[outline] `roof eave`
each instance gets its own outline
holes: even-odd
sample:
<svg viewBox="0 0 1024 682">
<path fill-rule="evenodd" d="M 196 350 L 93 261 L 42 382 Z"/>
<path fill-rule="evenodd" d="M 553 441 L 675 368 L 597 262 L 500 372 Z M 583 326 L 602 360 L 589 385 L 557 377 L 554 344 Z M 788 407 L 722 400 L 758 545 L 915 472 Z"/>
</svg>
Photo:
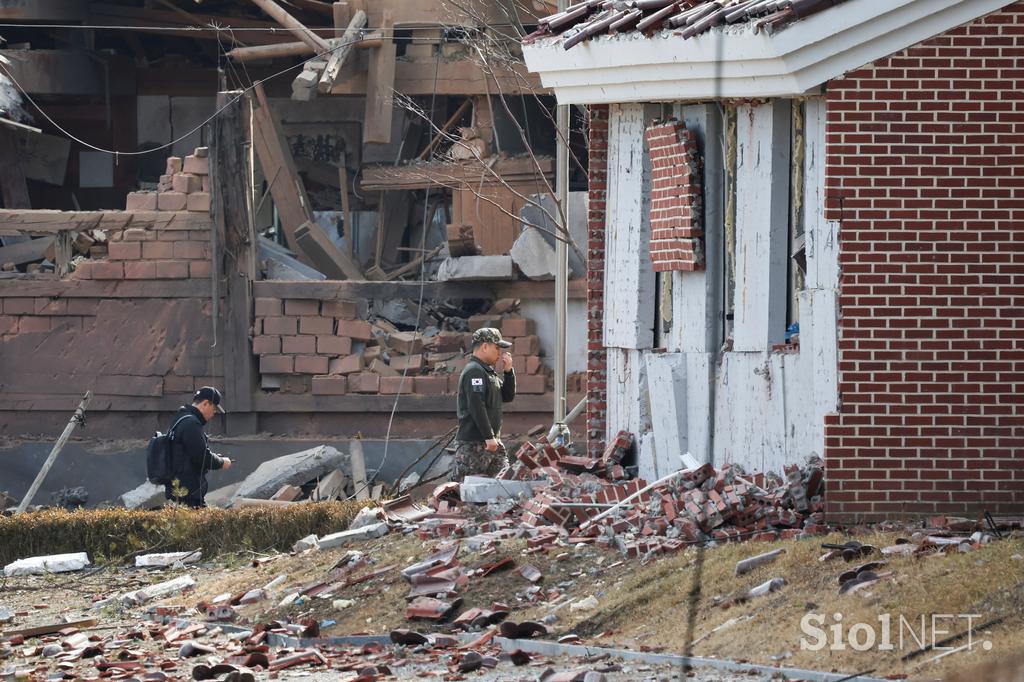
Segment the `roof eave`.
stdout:
<svg viewBox="0 0 1024 682">
<path fill-rule="evenodd" d="M 527 67 L 540 75 L 543 86 L 554 91 L 560 104 L 598 104 L 602 103 L 799 96 L 814 91 L 829 80 L 1004 7 L 1016 0 L 851 0 L 800 21 L 772 35 L 752 32 L 749 27 L 720 29 L 685 40 L 668 32 L 649 37 L 633 34 L 599 37 L 564 51 L 559 40 L 545 39 L 523 46 Z"/>
</svg>

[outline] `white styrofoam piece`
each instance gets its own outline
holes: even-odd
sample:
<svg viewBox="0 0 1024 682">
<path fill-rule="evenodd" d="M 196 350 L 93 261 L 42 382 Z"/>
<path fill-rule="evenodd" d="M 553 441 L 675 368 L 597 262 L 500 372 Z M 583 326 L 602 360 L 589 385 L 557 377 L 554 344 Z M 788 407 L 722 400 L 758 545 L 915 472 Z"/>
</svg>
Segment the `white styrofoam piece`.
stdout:
<svg viewBox="0 0 1024 682">
<path fill-rule="evenodd" d="M 91 564 L 86 552 L 32 557 L 18 560 L 4 566 L 4 576 L 9 577 L 14 576 L 37 575 L 49 573 L 71 572 L 80 570 Z"/>
<path fill-rule="evenodd" d="M 172 566 L 178 563 L 193 563 L 199 561 L 202 557 L 202 553 L 199 549 L 189 552 L 156 553 L 137 556 L 135 562 L 135 567 L 163 567 Z"/>
</svg>

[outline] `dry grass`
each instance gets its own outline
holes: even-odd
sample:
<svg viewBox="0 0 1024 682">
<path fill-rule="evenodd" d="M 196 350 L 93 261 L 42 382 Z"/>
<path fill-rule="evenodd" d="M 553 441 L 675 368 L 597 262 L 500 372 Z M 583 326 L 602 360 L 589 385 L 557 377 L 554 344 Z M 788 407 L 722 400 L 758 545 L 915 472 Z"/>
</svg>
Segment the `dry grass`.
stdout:
<svg viewBox="0 0 1024 682">
<path fill-rule="evenodd" d="M 346 529 L 365 502 L 330 502 L 279 508 L 207 509 L 169 508 L 153 512 L 119 509 L 75 510 L 47 510 L 0 518 L 0 565 L 31 556 L 86 551 L 94 561 L 119 559 L 142 551 L 182 551 L 199 548 L 208 556 L 243 550 L 289 549 L 295 541 L 311 533 L 324 534 Z"/>
<path fill-rule="evenodd" d="M 686 651 L 690 594 L 701 558 L 699 592 L 696 597 L 695 638 L 736 617 L 745 620 L 708 636 L 693 648 L 693 654 L 825 670 L 852 672 L 873 669 L 879 674 L 906 674 L 934 679 L 936 675 L 1018 652 L 1024 647 L 1019 632 L 1024 617 L 1024 561 L 1010 559 L 1011 555 L 1024 553 L 1024 541 L 1017 539 L 994 543 L 977 552 L 921 559 L 909 557 L 887 558 L 895 579 L 881 582 L 865 592 L 839 597 L 837 575 L 850 566 L 841 562 L 819 563 L 820 543 L 814 540 L 759 544 L 732 544 L 704 551 L 702 558 L 696 549 L 644 566 L 606 592 L 597 611 L 567 625 L 581 635 L 606 634 L 598 642 L 662 648 L 674 652 Z M 899 616 L 918 626 L 922 615 L 930 620 L 931 614 L 980 614 L 974 625 L 1002 615 L 1006 622 L 979 636 L 994 643 L 990 652 L 979 649 L 951 655 L 933 663 L 922 664 L 927 655 L 906 664 L 899 657 L 918 647 L 908 633 L 904 639 L 905 649 L 899 650 Z M 808 611 L 826 615 L 825 628 L 835 624 L 833 613 L 841 613 L 845 634 L 853 623 L 868 623 L 880 634 L 879 614 L 892 615 L 895 652 L 841 650 L 801 651 L 801 619 Z M 719 602 L 774 577 L 784 577 L 789 584 L 780 592 L 724 609 Z M 733 575 L 736 561 L 778 547 L 786 547 L 786 553 L 777 562 L 740 577 Z M 966 629 L 966 620 L 940 620 L 939 626 L 954 633 Z M 890 545 L 895 537 L 879 535 L 860 539 L 877 546 Z"/>
</svg>

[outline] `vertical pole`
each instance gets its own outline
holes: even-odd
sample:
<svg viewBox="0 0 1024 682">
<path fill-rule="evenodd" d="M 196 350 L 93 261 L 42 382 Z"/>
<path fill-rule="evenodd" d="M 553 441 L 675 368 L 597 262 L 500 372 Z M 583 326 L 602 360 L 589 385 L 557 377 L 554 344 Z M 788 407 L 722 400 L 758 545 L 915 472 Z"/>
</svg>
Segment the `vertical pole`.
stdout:
<svg viewBox="0 0 1024 682">
<path fill-rule="evenodd" d="M 554 429 L 565 435 L 566 430 L 564 426 L 566 411 L 566 344 L 568 277 L 568 250 L 565 238 L 569 230 L 568 201 L 568 168 L 569 105 L 558 105 L 556 119 L 557 133 L 556 164 L 556 181 L 557 201 L 560 208 L 559 214 L 563 222 L 563 232 L 560 239 L 556 240 L 556 259 L 555 300 L 556 330 L 554 368 Z M 567 0 L 558 0 L 558 11 L 564 11 L 567 5 Z"/>
</svg>

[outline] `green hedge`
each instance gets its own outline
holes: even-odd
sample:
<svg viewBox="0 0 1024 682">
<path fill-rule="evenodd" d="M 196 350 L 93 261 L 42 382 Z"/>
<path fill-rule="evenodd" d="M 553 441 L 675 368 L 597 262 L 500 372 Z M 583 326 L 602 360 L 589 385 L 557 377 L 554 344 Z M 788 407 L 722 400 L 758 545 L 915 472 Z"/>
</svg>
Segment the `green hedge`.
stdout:
<svg viewBox="0 0 1024 682">
<path fill-rule="evenodd" d="M 140 511 L 117 508 L 72 511 L 52 509 L 0 518 L 0 566 L 25 557 L 86 551 L 93 561 L 119 559 L 136 553 L 183 551 L 202 548 L 205 557 L 243 550 L 289 550 L 295 541 L 310 534 L 322 535 L 347 529 L 354 517 L 368 502 L 347 501 L 296 504 L 289 507 L 252 507 L 226 510 L 214 509 L 167 508 L 157 511 Z"/>
</svg>

